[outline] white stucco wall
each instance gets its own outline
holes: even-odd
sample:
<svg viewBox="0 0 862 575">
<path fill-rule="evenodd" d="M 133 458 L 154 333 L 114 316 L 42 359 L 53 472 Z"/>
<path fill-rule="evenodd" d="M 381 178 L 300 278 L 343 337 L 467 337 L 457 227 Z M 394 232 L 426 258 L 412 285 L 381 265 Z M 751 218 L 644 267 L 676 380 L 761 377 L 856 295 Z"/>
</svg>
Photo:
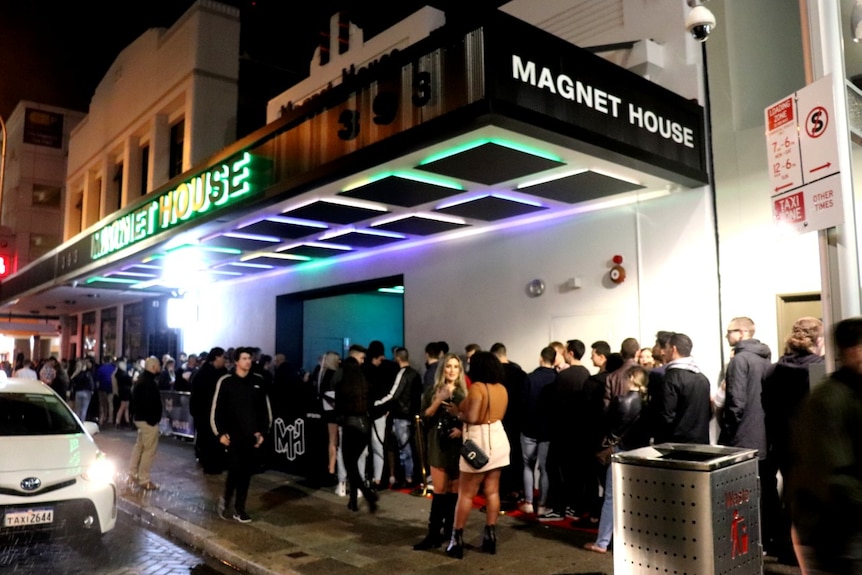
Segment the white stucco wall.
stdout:
<svg viewBox="0 0 862 575">
<path fill-rule="evenodd" d="M 695 343 L 694 354 L 713 383 L 721 365 L 717 298 L 714 235 L 711 231 L 711 203 L 706 190 L 694 189 L 645 202 L 578 215 L 563 221 L 547 222 L 381 254 L 376 256 L 232 285 L 217 284 L 199 292 L 198 323 L 183 330 L 186 349 L 203 349 L 213 346 L 255 345 L 275 353 L 275 299 L 277 295 L 403 273 L 405 285 L 405 342 L 418 366 L 427 341 L 446 340 L 456 352 L 472 341 L 488 347 L 499 340 L 507 345 L 510 359 L 529 369 L 536 366 L 539 350 L 553 340 L 582 339 L 588 347 L 594 340 L 605 339 L 617 351 L 624 337 L 636 337 L 645 345 L 652 345 L 657 330 L 665 329 L 687 333 Z M 606 278 L 613 255 L 622 254 L 628 279 L 616 286 Z M 544 296 L 528 298 L 525 285 L 534 278 L 541 278 L 547 286 Z M 563 286 L 572 276 L 582 278 L 583 287 L 571 291 Z"/>
</svg>

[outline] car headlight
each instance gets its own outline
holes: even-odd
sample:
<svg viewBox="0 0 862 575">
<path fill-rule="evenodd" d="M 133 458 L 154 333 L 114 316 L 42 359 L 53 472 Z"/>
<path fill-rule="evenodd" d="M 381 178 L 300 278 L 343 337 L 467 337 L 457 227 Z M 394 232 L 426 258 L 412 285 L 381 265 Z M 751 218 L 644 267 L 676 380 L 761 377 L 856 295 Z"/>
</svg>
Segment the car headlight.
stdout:
<svg viewBox="0 0 862 575">
<path fill-rule="evenodd" d="M 108 483 L 112 481 L 116 472 L 114 464 L 108 459 L 104 453 L 100 452 L 97 456 L 95 461 L 86 469 L 82 475 L 84 479 L 95 482 Z"/>
</svg>

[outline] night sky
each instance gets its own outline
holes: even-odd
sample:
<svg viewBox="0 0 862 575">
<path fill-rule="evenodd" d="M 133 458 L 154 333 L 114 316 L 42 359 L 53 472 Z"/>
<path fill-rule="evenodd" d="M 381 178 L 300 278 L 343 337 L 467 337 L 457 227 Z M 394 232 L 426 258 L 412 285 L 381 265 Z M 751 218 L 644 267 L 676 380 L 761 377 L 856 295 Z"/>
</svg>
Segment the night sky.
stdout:
<svg viewBox="0 0 862 575">
<path fill-rule="evenodd" d="M 124 2 L 101 0 L 85 0 L 58 2 L 54 0 L 0 0 L 0 114 L 6 119 L 21 99 L 86 111 L 94 90 L 120 51 L 151 27 L 168 27 L 193 4 L 193 0 L 152 0 Z M 241 49 L 259 69 L 268 69 L 276 84 L 267 89 L 274 95 L 307 76 L 309 63 L 321 29 L 326 28 L 330 16 L 339 10 L 349 10 L 352 18 L 365 32 L 367 39 L 426 4 L 446 10 L 457 3 L 451 0 L 433 1 L 399 0 L 392 2 L 381 0 L 312 0 L 308 3 L 289 0 L 229 0 L 224 2 L 240 7 L 242 23 Z M 503 2 L 487 2 L 498 6 Z"/>
</svg>

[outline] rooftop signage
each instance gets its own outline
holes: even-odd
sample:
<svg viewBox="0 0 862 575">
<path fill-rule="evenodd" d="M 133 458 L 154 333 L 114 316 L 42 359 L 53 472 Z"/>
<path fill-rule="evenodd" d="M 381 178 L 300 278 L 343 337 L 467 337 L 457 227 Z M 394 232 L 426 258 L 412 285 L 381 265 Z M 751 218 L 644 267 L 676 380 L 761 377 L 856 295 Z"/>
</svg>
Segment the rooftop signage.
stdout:
<svg viewBox="0 0 862 575">
<path fill-rule="evenodd" d="M 238 159 L 218 165 L 165 192 L 131 212 L 118 217 L 103 226 L 91 235 L 90 259 L 95 260 L 128 247 L 142 240 L 194 219 L 208 212 L 225 208 L 254 191 L 252 184 L 253 175 L 252 155 L 245 151 Z"/>
</svg>

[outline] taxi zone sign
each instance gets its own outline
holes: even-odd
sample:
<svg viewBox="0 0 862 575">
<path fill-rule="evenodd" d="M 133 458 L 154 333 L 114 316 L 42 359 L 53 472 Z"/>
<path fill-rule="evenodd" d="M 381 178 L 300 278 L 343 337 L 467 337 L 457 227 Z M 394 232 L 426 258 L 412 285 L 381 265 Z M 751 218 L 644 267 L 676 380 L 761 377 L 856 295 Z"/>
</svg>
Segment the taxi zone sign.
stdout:
<svg viewBox="0 0 862 575">
<path fill-rule="evenodd" d="M 831 76 L 826 76 L 765 109 L 766 138 L 769 167 L 770 190 L 774 222 L 783 229 L 801 233 L 835 227 L 843 222 L 843 215 L 837 133 L 835 125 L 833 91 Z"/>
</svg>

